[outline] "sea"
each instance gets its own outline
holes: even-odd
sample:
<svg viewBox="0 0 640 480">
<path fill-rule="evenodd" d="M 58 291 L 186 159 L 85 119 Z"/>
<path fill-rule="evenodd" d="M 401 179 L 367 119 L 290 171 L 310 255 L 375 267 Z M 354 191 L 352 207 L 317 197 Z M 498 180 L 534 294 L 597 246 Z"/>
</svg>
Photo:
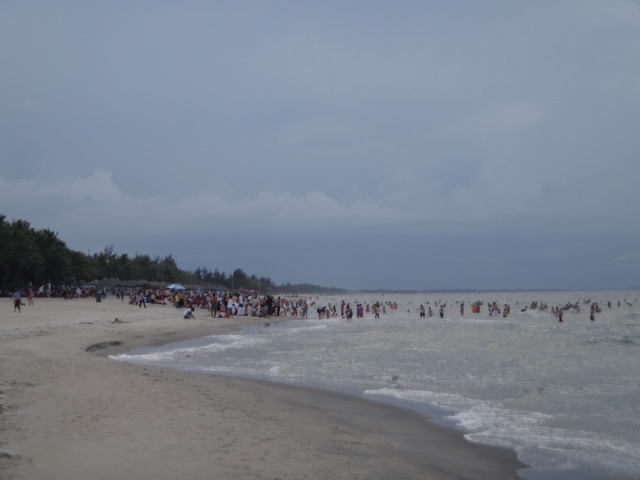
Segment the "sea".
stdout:
<svg viewBox="0 0 640 480">
<path fill-rule="evenodd" d="M 173 369 L 263 380 L 332 390 L 416 410 L 437 423 L 462 431 L 468 441 L 514 449 L 522 462 L 532 467 L 519 471 L 520 477 L 533 480 L 575 480 L 640 479 L 640 291 L 542 291 L 466 292 L 354 293 L 332 296 L 306 296 L 311 305 L 307 319 L 289 316 L 272 317 L 231 334 L 217 335 L 151 348 L 141 348 L 112 359 Z M 337 306 L 336 317 L 320 319 L 316 311 L 319 306 Z M 352 305 L 355 317 L 347 319 L 340 317 L 341 301 Z M 570 306 L 559 323 L 553 308 Z M 433 310 L 433 316 L 419 316 L 420 305 Z M 364 317 L 355 318 L 356 304 L 363 305 Z M 596 302 L 601 310 L 590 320 L 590 309 Z M 489 306 L 495 302 L 501 313 L 491 316 Z M 379 319 L 370 308 L 375 304 L 381 305 Z M 479 304 L 479 312 L 472 312 L 472 304 Z"/>
</svg>

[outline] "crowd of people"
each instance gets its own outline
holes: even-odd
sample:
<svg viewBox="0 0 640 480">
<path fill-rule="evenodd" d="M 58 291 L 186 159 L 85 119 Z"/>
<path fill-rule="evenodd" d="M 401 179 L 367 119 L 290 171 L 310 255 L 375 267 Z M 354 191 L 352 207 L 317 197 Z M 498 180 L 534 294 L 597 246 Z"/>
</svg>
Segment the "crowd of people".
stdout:
<svg viewBox="0 0 640 480">
<path fill-rule="evenodd" d="M 599 306 L 598 302 L 594 302 L 590 299 L 586 299 L 581 302 L 569 303 L 558 306 L 552 306 L 550 310 L 552 315 L 556 317 L 559 322 L 563 322 L 564 314 L 568 311 L 572 311 L 576 313 L 580 313 L 580 303 L 589 305 L 589 319 L 594 322 L 597 314 L 602 312 L 602 308 Z M 490 317 L 494 317 L 501 316 L 505 318 L 509 316 L 511 312 L 511 304 L 504 304 L 501 308 L 495 301 L 487 303 L 487 312 Z M 532 310 L 537 310 L 541 312 L 547 311 L 549 307 L 547 303 L 534 301 L 519 310 L 522 313 Z M 433 317 L 434 313 L 430 305 L 427 312 L 423 303 L 418 307 L 419 317 L 423 318 L 427 317 Z M 473 303 L 471 309 L 472 313 L 481 313 L 481 308 L 485 303 L 478 301 Z M 447 304 L 435 302 L 436 307 L 438 307 L 438 314 L 440 318 L 444 318 L 444 314 Z M 465 309 L 465 302 L 459 302 L 460 315 L 463 316 Z M 607 303 L 608 308 L 612 308 L 612 304 L 610 300 Z M 625 300 L 628 306 L 632 304 Z M 622 305 L 619 300 L 618 306 Z"/>
<path fill-rule="evenodd" d="M 127 298 L 130 304 L 146 308 L 147 303 L 169 305 L 178 309 L 183 309 L 183 318 L 193 318 L 196 311 L 206 311 L 211 318 L 226 318 L 240 316 L 270 317 L 275 316 L 291 316 L 303 318 L 307 318 L 309 306 L 309 300 L 302 298 L 291 299 L 279 296 L 267 295 L 259 295 L 254 291 L 236 292 L 208 291 L 204 292 L 184 289 L 176 290 L 163 289 L 157 290 L 141 289 L 137 291 L 115 292 L 123 303 Z"/>
<path fill-rule="evenodd" d="M 273 317 L 288 316 L 308 319 L 309 308 L 315 307 L 319 319 L 337 317 L 349 320 L 353 318 L 364 318 L 365 314 L 372 314 L 374 318 L 379 318 L 381 313 L 386 314 L 388 309 L 392 311 L 398 309 L 398 304 L 392 301 L 354 302 L 354 306 L 344 300 L 339 303 L 319 305 L 312 298 L 294 296 L 290 298 L 271 295 L 258 295 L 255 291 L 233 292 L 178 289 L 119 288 L 109 290 L 92 287 L 68 287 L 55 291 L 51 289 L 36 292 L 30 287 L 25 290 L 16 290 L 11 296 L 14 312 L 20 312 L 25 297 L 28 305 L 33 305 L 35 296 L 57 297 L 66 299 L 94 297 L 99 301 L 112 294 L 124 302 L 146 309 L 148 304 L 169 305 L 177 309 L 183 309 L 183 319 L 194 318 L 195 311 L 206 311 L 211 318 L 226 318 L 240 316 Z M 550 307 L 551 313 L 561 323 L 567 310 L 580 313 L 581 305 L 589 305 L 589 319 L 595 322 L 596 316 L 602 309 L 597 302 L 586 299 L 579 302 Z M 433 317 L 437 314 L 440 318 L 445 318 L 446 301 L 434 301 L 433 306 L 428 302 L 419 305 L 417 309 L 420 318 Z M 500 307 L 496 301 L 487 303 L 487 312 L 490 317 L 509 317 L 512 306 L 506 303 Z M 521 314 L 530 310 L 546 311 L 550 308 L 547 303 L 534 301 L 520 309 Z M 485 303 L 479 300 L 471 304 L 471 313 L 481 313 Z M 458 302 L 460 317 L 465 315 L 465 301 Z M 610 300 L 606 306 L 612 307 Z"/>
</svg>

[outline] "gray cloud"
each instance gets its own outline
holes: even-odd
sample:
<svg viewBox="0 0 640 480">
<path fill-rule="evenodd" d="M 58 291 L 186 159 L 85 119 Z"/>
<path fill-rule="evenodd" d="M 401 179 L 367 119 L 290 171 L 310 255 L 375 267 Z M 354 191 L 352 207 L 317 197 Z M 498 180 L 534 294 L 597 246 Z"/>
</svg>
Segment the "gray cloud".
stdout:
<svg viewBox="0 0 640 480">
<path fill-rule="evenodd" d="M 638 284 L 640 226 L 637 152 L 640 97 L 640 5 L 634 1 L 564 1 L 545 4 L 517 4 L 341 2 L 303 3 L 112 2 L 103 5 L 72 1 L 51 3 L 34 1 L 4 2 L 0 10 L 0 213 L 58 231 L 73 249 L 94 251 L 112 243 L 119 251 L 173 254 L 181 266 L 277 272 L 276 281 L 302 281 L 354 288 L 499 288 L 503 287 L 542 288 L 624 287 Z"/>
</svg>

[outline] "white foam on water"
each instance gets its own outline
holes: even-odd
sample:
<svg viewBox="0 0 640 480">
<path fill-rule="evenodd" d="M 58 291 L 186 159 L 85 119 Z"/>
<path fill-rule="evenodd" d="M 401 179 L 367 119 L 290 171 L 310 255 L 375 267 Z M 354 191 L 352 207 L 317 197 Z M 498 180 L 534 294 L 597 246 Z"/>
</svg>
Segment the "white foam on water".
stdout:
<svg viewBox="0 0 640 480">
<path fill-rule="evenodd" d="M 136 353 L 116 355 L 109 356 L 111 359 L 136 363 L 154 363 L 171 362 L 201 354 L 219 352 L 232 349 L 252 348 L 268 340 L 257 336 L 234 335 L 209 336 L 210 342 L 204 345 L 198 346 L 171 349 L 164 351 L 157 351 L 150 353 Z"/>
<path fill-rule="evenodd" d="M 623 475 L 632 475 L 640 470 L 640 444 L 627 442 L 606 434 L 547 426 L 545 422 L 554 418 L 552 415 L 529 411 L 521 411 L 505 408 L 501 402 L 469 399 L 460 395 L 427 391 L 415 391 L 384 388 L 364 391 L 367 396 L 389 396 L 406 402 L 423 403 L 452 413 L 446 417 L 465 432 L 465 438 L 473 442 L 514 449 L 523 462 L 535 465 L 537 469 L 550 470 L 569 470 L 590 465 L 596 468 L 606 467 Z"/>
<path fill-rule="evenodd" d="M 610 298 L 616 305 L 619 292 L 544 292 L 504 293 L 390 294 L 386 297 L 398 301 L 398 310 L 387 309 L 378 320 L 368 315 L 363 319 L 273 319 L 270 328 L 248 327 L 239 335 L 215 337 L 139 351 L 111 358 L 180 369 L 297 383 L 365 395 L 437 415 L 437 419 L 458 427 L 470 441 L 513 448 L 524 462 L 534 466 L 525 477 L 538 480 L 601 480 L 640 479 L 640 424 L 637 367 L 640 357 L 640 329 L 636 293 L 632 299 L 636 305 L 607 308 L 591 323 L 587 306 L 579 314 L 569 310 L 560 324 L 549 310 L 520 310 L 536 299 L 555 307 L 586 298 Z M 417 305 L 448 301 L 445 317 L 418 318 Z M 477 299 L 486 302 L 482 312 L 458 316 L 457 298 L 469 305 Z M 511 304 L 510 317 L 489 317 L 485 306 L 497 299 L 498 305 Z M 357 295 L 362 302 L 381 300 L 380 295 Z M 326 299 L 334 305 L 343 298 Z"/>
<path fill-rule="evenodd" d="M 276 333 L 282 335 L 297 335 L 303 333 L 317 331 L 325 331 L 328 327 L 324 324 L 317 325 L 307 325 L 288 328 L 276 331 Z"/>
</svg>

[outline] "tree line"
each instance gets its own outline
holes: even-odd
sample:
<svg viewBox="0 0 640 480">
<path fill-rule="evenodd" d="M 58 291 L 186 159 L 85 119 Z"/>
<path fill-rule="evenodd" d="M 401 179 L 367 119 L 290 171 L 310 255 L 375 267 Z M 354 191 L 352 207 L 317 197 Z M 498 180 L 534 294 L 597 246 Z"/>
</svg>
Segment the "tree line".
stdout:
<svg viewBox="0 0 640 480">
<path fill-rule="evenodd" d="M 108 246 L 101 252 L 88 254 L 70 249 L 57 233 L 49 229 L 35 229 L 26 220 L 14 220 L 9 223 L 4 215 L 0 215 L 0 290 L 9 291 L 30 286 L 36 289 L 43 285 L 51 284 L 55 288 L 81 285 L 96 279 L 101 280 L 111 278 L 127 281 L 178 283 L 222 287 L 229 289 L 249 289 L 264 292 L 271 292 L 275 288 L 269 278 L 249 275 L 239 268 L 230 274 L 200 267 L 193 271 L 180 269 L 171 254 L 162 258 L 138 253 L 132 256 L 126 253 L 116 253 L 112 245 Z"/>
</svg>

